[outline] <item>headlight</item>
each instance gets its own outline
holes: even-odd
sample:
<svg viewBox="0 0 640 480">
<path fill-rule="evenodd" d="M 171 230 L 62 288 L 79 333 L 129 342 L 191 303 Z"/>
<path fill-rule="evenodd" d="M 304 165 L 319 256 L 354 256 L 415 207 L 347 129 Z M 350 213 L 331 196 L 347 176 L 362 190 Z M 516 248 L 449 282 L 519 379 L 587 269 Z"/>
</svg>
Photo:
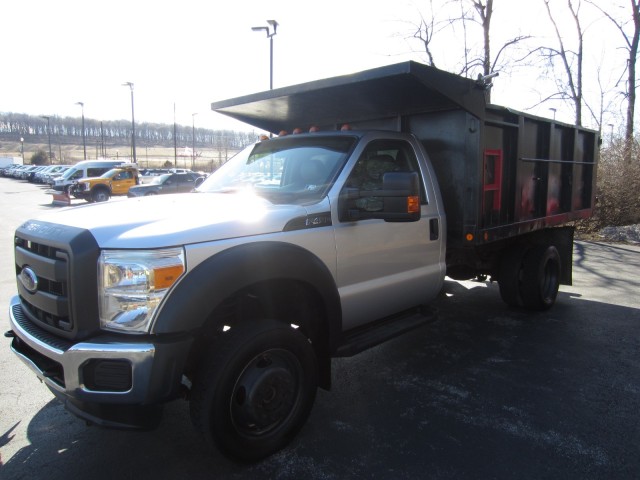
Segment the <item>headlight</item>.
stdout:
<svg viewBox="0 0 640 480">
<path fill-rule="evenodd" d="M 108 330 L 130 333 L 148 333 L 151 321 L 158 306 L 170 288 L 185 271 L 184 252 L 182 248 L 169 248 L 171 249 L 141 251 L 135 250 L 106 250 L 101 253 L 98 262 L 99 275 L 98 277 L 99 311 L 101 327 Z"/>
</svg>

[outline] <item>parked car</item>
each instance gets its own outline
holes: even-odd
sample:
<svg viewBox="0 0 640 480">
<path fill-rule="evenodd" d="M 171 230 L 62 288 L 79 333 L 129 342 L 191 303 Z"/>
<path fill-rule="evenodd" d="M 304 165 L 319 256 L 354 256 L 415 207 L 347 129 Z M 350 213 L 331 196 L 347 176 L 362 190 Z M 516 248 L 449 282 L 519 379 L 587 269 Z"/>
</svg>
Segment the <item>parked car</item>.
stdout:
<svg viewBox="0 0 640 480">
<path fill-rule="evenodd" d="M 48 166 L 40 165 L 42 166 L 38 166 L 34 169 L 29 172 L 25 179 L 31 183 L 36 183 L 36 175 L 46 170 L 46 169 L 50 167 Z"/>
<path fill-rule="evenodd" d="M 40 169 L 40 166 L 36 165 L 29 165 L 25 168 L 20 170 L 15 178 L 22 180 L 28 180 L 31 174 Z"/>
<path fill-rule="evenodd" d="M 46 184 L 48 179 L 57 173 L 61 173 L 68 167 L 63 165 L 50 165 L 41 170 L 34 175 L 33 182 L 40 184 Z"/>
<path fill-rule="evenodd" d="M 89 202 L 96 202 L 107 201 L 111 196 L 118 195 L 126 195 L 130 188 L 140 183 L 138 168 L 136 164 L 123 164 L 110 170 L 98 177 L 93 177 L 83 178 L 77 181 L 70 187 L 69 192 L 73 197 L 85 199 Z"/>
<path fill-rule="evenodd" d="M 163 174 L 156 177 L 149 183 L 135 186 L 130 188 L 128 192 L 128 197 L 138 197 L 151 195 L 190 192 L 194 188 L 201 184 L 204 178 L 198 174 L 192 172 L 188 173 L 173 173 Z"/>
<path fill-rule="evenodd" d="M 11 177 L 13 171 L 21 167 L 23 167 L 23 165 L 19 164 L 12 164 L 0 169 L 0 176 L 7 177 Z"/>
<path fill-rule="evenodd" d="M 69 169 L 61 176 L 55 179 L 52 185 L 51 185 L 53 189 L 60 192 L 65 191 L 74 183 L 83 178 L 97 177 L 116 167 L 123 164 L 123 162 L 118 160 L 89 160 L 79 162 Z"/>
<path fill-rule="evenodd" d="M 64 167 L 54 173 L 50 174 L 47 175 L 44 182 L 45 183 L 50 186 L 54 185 L 56 180 L 62 177 L 66 172 L 72 168 L 74 168 L 71 166 L 62 166 Z"/>
</svg>

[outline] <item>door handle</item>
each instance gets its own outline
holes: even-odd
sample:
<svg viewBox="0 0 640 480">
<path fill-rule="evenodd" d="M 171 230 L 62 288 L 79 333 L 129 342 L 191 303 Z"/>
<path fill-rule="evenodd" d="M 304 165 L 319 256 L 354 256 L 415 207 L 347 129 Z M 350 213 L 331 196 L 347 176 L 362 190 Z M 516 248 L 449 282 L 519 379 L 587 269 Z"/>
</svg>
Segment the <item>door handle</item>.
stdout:
<svg viewBox="0 0 640 480">
<path fill-rule="evenodd" d="M 438 218 L 433 218 L 429 220 L 430 232 L 430 240 L 433 241 L 438 239 L 439 237 L 439 222 Z"/>
</svg>

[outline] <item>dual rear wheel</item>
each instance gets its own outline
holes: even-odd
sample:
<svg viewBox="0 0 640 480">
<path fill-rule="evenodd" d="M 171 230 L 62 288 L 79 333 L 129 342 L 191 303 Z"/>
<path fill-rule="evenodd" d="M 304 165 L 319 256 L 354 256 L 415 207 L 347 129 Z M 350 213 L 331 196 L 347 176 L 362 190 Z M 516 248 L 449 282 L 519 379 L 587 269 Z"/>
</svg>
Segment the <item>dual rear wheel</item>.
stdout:
<svg viewBox="0 0 640 480">
<path fill-rule="evenodd" d="M 554 245 L 536 245 L 527 249 L 521 246 L 514 246 L 504 254 L 500 263 L 498 280 L 501 297 L 508 305 L 522 307 L 532 310 L 547 310 L 555 303 L 560 283 L 561 266 L 559 253 Z"/>
</svg>

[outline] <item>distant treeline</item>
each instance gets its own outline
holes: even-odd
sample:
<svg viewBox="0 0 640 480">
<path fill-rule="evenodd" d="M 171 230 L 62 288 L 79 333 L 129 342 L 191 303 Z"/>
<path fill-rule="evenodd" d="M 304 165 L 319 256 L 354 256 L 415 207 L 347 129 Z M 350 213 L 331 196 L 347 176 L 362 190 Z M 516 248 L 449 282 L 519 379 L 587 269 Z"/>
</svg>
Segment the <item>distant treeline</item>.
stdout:
<svg viewBox="0 0 640 480">
<path fill-rule="evenodd" d="M 74 117 L 59 117 L 51 116 L 48 120 L 42 117 L 25 114 L 0 112 L 0 139 L 17 141 L 21 138 L 36 137 L 43 143 L 47 142 L 48 134 L 58 142 L 65 144 L 69 143 L 82 144 L 82 119 Z M 172 147 L 175 143 L 179 146 L 191 146 L 193 142 L 193 128 L 179 125 L 175 125 L 175 141 L 174 137 L 174 124 L 135 123 L 136 144 L 140 146 L 155 146 Z M 84 118 L 86 144 L 125 144 L 130 142 L 132 128 L 131 123 L 125 120 L 101 121 Z M 195 148 L 240 149 L 258 139 L 257 133 L 249 132 L 195 128 Z M 46 131 L 49 122 L 51 132 Z"/>
</svg>

